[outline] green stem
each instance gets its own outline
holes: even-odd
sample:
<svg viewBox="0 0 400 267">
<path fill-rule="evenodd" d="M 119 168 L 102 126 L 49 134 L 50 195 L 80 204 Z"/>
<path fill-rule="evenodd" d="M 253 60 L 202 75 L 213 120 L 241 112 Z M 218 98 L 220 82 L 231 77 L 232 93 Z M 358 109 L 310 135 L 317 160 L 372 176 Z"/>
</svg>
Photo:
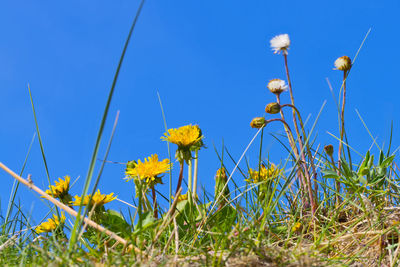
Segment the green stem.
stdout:
<svg viewBox="0 0 400 267">
<path fill-rule="evenodd" d="M 188 192 L 190 192 L 191 194 L 192 190 L 192 160 L 191 158 L 188 162 Z"/>
<path fill-rule="evenodd" d="M 197 197 L 197 191 L 198 175 L 198 150 L 195 150 L 194 168 L 194 173 L 193 190 L 193 197 L 196 201 Z"/>
</svg>

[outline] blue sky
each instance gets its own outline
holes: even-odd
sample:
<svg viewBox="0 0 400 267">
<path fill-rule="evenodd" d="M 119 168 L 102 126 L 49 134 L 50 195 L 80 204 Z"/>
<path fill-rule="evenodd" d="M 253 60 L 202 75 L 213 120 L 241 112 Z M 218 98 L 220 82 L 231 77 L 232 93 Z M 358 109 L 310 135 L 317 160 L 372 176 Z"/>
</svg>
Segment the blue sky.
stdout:
<svg viewBox="0 0 400 267">
<path fill-rule="evenodd" d="M 348 79 L 348 99 L 346 113 L 346 123 L 350 144 L 361 153 L 365 153 L 372 141 L 354 110 L 359 111 L 379 144 L 388 141 L 391 120 L 394 124 L 394 147 L 400 146 L 398 136 L 400 107 L 398 103 L 397 72 L 400 53 L 397 49 L 400 4 L 396 1 L 286 1 L 278 4 L 270 1 L 159 1 L 147 0 L 132 39 L 120 74 L 105 131 L 100 156 L 104 153 L 116 111 L 121 110 L 120 118 L 109 157 L 111 161 L 121 162 L 146 157 L 154 153 L 167 158 L 167 144 L 160 140 L 164 127 L 157 95 L 158 90 L 163 102 L 168 126 L 174 128 L 191 123 L 200 125 L 208 148 L 200 152 L 200 183 L 212 193 L 214 173 L 220 165 L 212 145 L 220 149 L 223 141 L 237 160 L 255 133 L 248 125 L 253 117 L 264 115 L 264 106 L 275 99 L 266 88 L 267 81 L 274 78 L 285 79 L 283 58 L 270 52 L 269 40 L 277 34 L 289 33 L 292 43 L 288 57 L 296 103 L 305 118 L 310 116 L 310 123 L 314 121 L 323 102 L 327 101 L 316 130 L 319 144 L 337 143 L 327 132 L 338 134 L 336 108 L 327 84 L 328 77 L 337 95 L 341 82 L 341 73 L 333 70 L 333 62 L 338 56 L 347 55 L 353 58 L 368 30 L 372 29 Z M 82 177 L 72 190 L 74 194 L 79 194 L 86 175 L 107 96 L 125 39 L 139 1 L 70 1 L 65 3 L 50 1 L 7 1 L 0 5 L 0 122 L 0 161 L 19 172 L 35 128 L 27 86 L 31 86 L 46 155 L 52 180 L 68 174 L 73 178 Z M 134 185 L 123 181 L 124 165 L 107 164 L 99 188 L 106 193 L 115 192 L 121 199 L 132 201 Z M 47 181 L 38 143 L 36 139 L 24 175 L 30 173 L 36 185 L 46 189 Z M 264 158 L 268 155 L 273 162 L 278 162 L 287 155 L 269 133 L 283 133 L 281 125 L 273 125 L 267 129 L 264 138 Z M 25 211 L 43 215 L 46 209 L 37 196 L 21 187 L 18 196 Z M 13 182 L 12 178 L 1 171 L 0 197 L 3 214 Z M 250 165 L 257 166 L 258 139 L 247 155 Z M 125 210 L 125 205 L 114 203 L 110 207 Z M 168 189 L 167 179 L 163 180 L 167 183 L 159 189 L 166 193 Z M 232 170 L 233 165 L 229 160 L 226 165 Z M 283 102 L 288 101 L 288 95 L 283 95 Z"/>
</svg>

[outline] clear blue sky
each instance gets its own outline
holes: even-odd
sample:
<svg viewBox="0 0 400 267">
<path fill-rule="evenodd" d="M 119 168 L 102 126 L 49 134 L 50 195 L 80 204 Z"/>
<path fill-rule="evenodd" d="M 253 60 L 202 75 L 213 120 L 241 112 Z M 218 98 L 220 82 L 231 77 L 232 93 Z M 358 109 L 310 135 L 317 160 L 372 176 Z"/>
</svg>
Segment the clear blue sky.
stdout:
<svg viewBox="0 0 400 267">
<path fill-rule="evenodd" d="M 346 118 L 350 144 L 363 153 L 370 147 L 371 139 L 354 110 L 358 109 L 379 143 L 387 142 L 391 121 L 394 120 L 394 147 L 399 145 L 398 65 L 400 53 L 397 47 L 399 40 L 399 1 L 358 1 L 163 1 L 147 0 L 126 55 L 113 100 L 100 155 L 103 155 L 117 109 L 122 112 L 108 160 L 120 162 L 146 157 L 154 153 L 167 158 L 167 144 L 159 139 L 164 130 L 157 92 L 161 95 L 169 127 L 177 127 L 191 123 L 200 125 L 208 148 L 200 152 L 200 182 L 212 193 L 214 172 L 220 166 L 212 144 L 220 148 L 223 139 L 236 161 L 256 131 L 248 126 L 251 118 L 264 115 L 264 106 L 275 99 L 266 88 L 267 81 L 274 78 L 285 78 L 282 56 L 274 55 L 269 46 L 269 40 L 277 34 L 289 33 L 292 43 L 289 53 L 289 62 L 297 106 L 301 109 L 303 116 L 314 120 L 324 100 L 328 100 L 317 127 L 317 144 L 338 143 L 326 132 L 339 133 L 334 102 L 325 80 L 329 78 L 337 95 L 340 85 L 341 73 L 332 70 L 334 59 L 343 55 L 354 56 L 368 30 L 373 28 L 348 78 L 348 100 Z M 0 147 L 0 161 L 19 172 L 35 128 L 27 87 L 28 82 L 31 87 L 52 180 L 68 174 L 74 179 L 79 176 L 83 177 L 72 190 L 74 194 L 79 194 L 86 175 L 105 103 L 122 48 L 139 1 L 74 1 L 63 3 L 56 1 L 5 1 L 0 6 Z M 99 188 L 106 193 L 115 192 L 122 200 L 131 201 L 134 189 L 133 184 L 124 182 L 124 165 L 107 164 Z M 43 188 L 48 186 L 38 143 L 36 139 L 24 174 L 32 173 L 34 183 Z M 265 148 L 263 156 L 270 155 L 271 161 L 278 162 L 286 155 L 281 146 L 267 133 L 282 133 L 282 126 L 276 125 L 268 128 L 264 140 Z M 22 187 L 18 195 L 25 211 L 43 215 L 46 209 L 37 196 Z M 13 179 L 0 170 L 1 185 L 0 190 L 1 205 L 4 215 Z M 250 165 L 257 165 L 257 143 L 248 153 Z M 165 178 L 160 190 L 166 193 L 169 187 Z M 126 209 L 122 204 L 115 203 L 110 207 Z M 229 169 L 234 167 L 229 160 Z"/>
</svg>

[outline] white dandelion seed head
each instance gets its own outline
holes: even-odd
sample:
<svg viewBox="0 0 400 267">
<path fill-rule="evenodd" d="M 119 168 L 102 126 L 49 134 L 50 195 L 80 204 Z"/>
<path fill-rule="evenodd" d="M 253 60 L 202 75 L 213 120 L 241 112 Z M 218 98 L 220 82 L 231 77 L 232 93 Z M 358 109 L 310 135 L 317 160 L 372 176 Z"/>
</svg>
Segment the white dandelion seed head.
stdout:
<svg viewBox="0 0 400 267">
<path fill-rule="evenodd" d="M 342 56 L 335 60 L 334 64 L 335 66 L 335 70 L 339 70 L 346 71 L 350 70 L 352 64 L 351 59 L 347 56 Z"/>
<path fill-rule="evenodd" d="M 279 94 L 288 89 L 288 86 L 287 86 L 285 81 L 280 79 L 273 79 L 271 80 L 270 80 L 267 86 L 270 91 L 275 94 Z"/>
<path fill-rule="evenodd" d="M 284 55 L 285 53 L 286 55 L 288 54 L 287 50 L 289 49 L 290 43 L 289 35 L 287 34 L 282 34 L 274 37 L 270 40 L 270 44 L 272 49 L 274 52 L 275 53 L 279 53 L 282 51 Z"/>
</svg>

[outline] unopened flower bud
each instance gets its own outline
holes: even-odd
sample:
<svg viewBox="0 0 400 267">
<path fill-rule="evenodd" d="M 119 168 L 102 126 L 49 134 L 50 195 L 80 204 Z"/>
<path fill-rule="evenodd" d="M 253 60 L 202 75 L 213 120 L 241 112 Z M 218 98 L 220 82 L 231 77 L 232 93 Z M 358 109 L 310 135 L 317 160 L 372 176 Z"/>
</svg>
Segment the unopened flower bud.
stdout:
<svg viewBox="0 0 400 267">
<path fill-rule="evenodd" d="M 250 124 L 250 125 L 252 128 L 256 128 L 258 129 L 264 127 L 266 125 L 266 121 L 264 117 L 255 117 L 257 118 L 253 118 Z"/>
<path fill-rule="evenodd" d="M 334 151 L 333 145 L 326 145 L 324 148 L 325 151 L 327 155 L 332 156 Z"/>
<path fill-rule="evenodd" d="M 335 67 L 335 70 L 347 71 L 351 69 L 352 64 L 351 59 L 347 56 L 341 56 L 343 57 L 339 57 L 334 63 Z"/>
<path fill-rule="evenodd" d="M 280 112 L 281 108 L 280 104 L 273 102 L 274 103 L 269 103 L 266 107 L 265 109 L 266 113 L 272 114 L 276 114 Z"/>
<path fill-rule="evenodd" d="M 284 81 L 280 79 L 274 79 L 270 80 L 267 86 L 268 89 L 273 93 L 278 95 L 282 93 L 282 92 L 287 90 L 288 86 L 286 85 L 285 81 Z"/>
<path fill-rule="evenodd" d="M 228 178 L 226 174 L 226 171 L 224 167 L 223 167 L 219 169 L 218 170 L 215 176 L 215 199 L 219 198 L 220 204 L 220 206 L 223 206 L 229 198 L 230 192 L 229 188 L 227 184 Z"/>
</svg>

